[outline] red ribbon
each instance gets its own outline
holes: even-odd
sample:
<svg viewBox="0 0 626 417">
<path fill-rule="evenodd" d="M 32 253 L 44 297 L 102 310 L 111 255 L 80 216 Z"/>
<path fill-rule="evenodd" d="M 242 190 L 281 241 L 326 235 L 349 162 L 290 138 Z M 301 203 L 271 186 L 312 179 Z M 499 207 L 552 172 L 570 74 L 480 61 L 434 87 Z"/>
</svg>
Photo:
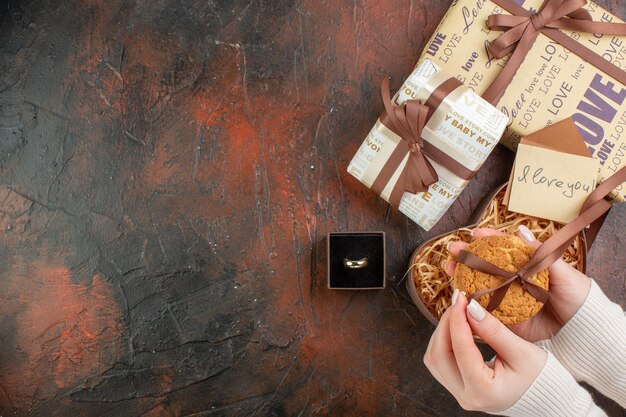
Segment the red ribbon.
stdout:
<svg viewBox="0 0 626 417">
<path fill-rule="evenodd" d="M 495 105 L 503 95 L 540 33 L 542 33 L 621 83 L 626 86 L 626 72 L 611 63 L 559 30 L 560 29 L 599 34 L 620 35 L 626 35 L 626 24 L 622 23 L 596 22 L 592 21 L 591 15 L 583 7 L 587 4 L 587 0 L 545 0 L 538 13 L 534 15 L 511 0 L 491 0 L 495 3 L 513 15 L 506 15 L 502 14 L 489 16 L 487 23 L 489 29 L 506 31 L 490 44 L 490 51 L 496 58 L 501 58 L 512 52 L 510 59 L 491 85 L 483 95 L 484 99 Z"/>
</svg>

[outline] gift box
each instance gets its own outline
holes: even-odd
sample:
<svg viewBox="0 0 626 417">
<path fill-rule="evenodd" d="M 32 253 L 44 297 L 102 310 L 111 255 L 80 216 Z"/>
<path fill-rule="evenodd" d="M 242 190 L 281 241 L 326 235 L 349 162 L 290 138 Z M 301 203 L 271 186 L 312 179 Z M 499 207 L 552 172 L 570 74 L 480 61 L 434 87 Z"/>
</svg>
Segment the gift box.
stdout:
<svg viewBox="0 0 626 417">
<path fill-rule="evenodd" d="M 509 117 L 507 129 L 500 143 L 514 150 L 522 137 L 571 116 L 582 133 L 591 153 L 601 162 L 600 182 L 626 165 L 626 72 L 626 28 L 622 21 L 593 3 L 588 3 L 584 9 L 560 8 L 562 0 L 484 0 L 455 0 L 422 53 L 422 59 L 429 59 L 500 109 Z M 626 187 L 622 184 L 613 191 L 611 197 L 618 201 L 625 201 Z"/>
<path fill-rule="evenodd" d="M 327 285 L 329 289 L 340 290 L 355 290 L 384 289 L 386 282 L 385 232 L 332 232 L 327 235 Z"/>
<path fill-rule="evenodd" d="M 349 164 L 348 172 L 426 230 L 430 230 L 450 207 L 497 144 L 505 128 L 507 117 L 468 88 L 457 81 L 430 60 L 424 60 L 414 70 L 392 100 L 384 99 L 386 110 L 376 123 Z M 411 185 L 407 185 L 411 179 L 425 187 L 417 193 Z M 417 128 L 418 120 L 422 120 L 423 126 Z M 423 178 L 431 176 L 431 181 L 427 183 Z M 406 120 L 397 120 L 402 117 L 406 111 Z M 409 126 L 413 121 L 417 126 Z"/>
</svg>

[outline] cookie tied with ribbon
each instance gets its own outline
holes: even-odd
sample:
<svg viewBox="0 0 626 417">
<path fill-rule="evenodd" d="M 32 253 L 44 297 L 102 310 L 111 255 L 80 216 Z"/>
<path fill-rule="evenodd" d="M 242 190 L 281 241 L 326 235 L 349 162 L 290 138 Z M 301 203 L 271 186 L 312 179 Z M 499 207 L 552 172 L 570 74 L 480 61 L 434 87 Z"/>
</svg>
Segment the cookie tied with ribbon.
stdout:
<svg viewBox="0 0 626 417">
<path fill-rule="evenodd" d="M 515 282 L 519 282 L 525 290 L 541 303 L 545 303 L 549 298 L 549 293 L 528 278 L 533 275 L 543 271 L 560 258 L 570 245 L 573 238 L 590 224 L 608 212 L 613 205 L 606 199 L 614 188 L 626 181 L 626 166 L 600 184 L 588 197 L 584 204 L 578 217 L 566 225 L 538 247 L 528 262 L 516 272 L 509 272 L 474 254 L 464 250 L 460 251 L 457 261 L 474 270 L 502 278 L 498 285 L 488 289 L 477 291 L 469 295 L 473 300 L 491 293 L 489 301 L 486 309 L 491 312 L 500 306 L 511 286 Z"/>
</svg>

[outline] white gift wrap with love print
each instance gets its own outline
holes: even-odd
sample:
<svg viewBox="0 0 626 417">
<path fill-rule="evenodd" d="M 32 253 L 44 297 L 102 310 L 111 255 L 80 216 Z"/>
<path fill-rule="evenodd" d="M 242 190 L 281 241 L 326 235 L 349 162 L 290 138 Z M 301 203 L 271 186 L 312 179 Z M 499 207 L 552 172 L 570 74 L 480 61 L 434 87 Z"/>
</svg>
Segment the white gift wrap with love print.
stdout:
<svg viewBox="0 0 626 417">
<path fill-rule="evenodd" d="M 435 111 L 422 132 L 422 138 L 443 151 L 472 171 L 478 170 L 498 142 L 509 118 L 466 87 L 461 86 L 448 95 Z M 442 217 L 469 182 L 461 179 L 439 164 L 431 160 L 433 166 L 440 180 L 431 185 L 427 191 L 415 194 L 404 192 L 398 210 L 426 230 L 430 230 Z M 391 154 L 402 138 L 381 123 L 380 118 L 371 130 L 348 166 L 349 173 L 370 188 Z M 427 59 L 418 64 L 394 98 L 397 105 L 412 99 L 424 102 L 434 90 L 450 77 L 431 61 Z M 399 166 L 380 196 L 387 201 L 408 159 L 408 155 Z"/>
</svg>

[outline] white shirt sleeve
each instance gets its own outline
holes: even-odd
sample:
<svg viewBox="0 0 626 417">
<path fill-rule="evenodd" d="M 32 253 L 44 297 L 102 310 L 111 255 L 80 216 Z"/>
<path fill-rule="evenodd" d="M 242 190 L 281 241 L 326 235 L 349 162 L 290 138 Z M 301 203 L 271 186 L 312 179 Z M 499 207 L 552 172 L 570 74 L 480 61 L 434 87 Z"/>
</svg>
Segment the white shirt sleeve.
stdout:
<svg viewBox="0 0 626 417">
<path fill-rule="evenodd" d="M 590 291 L 585 302 L 577 312 L 552 339 L 536 343 L 551 352 L 558 360 L 577 380 L 586 382 L 603 394 L 619 403 L 622 407 L 626 407 L 626 317 L 621 306 L 610 301 L 593 280 Z"/>
<path fill-rule="evenodd" d="M 541 372 L 523 395 L 512 407 L 496 414 L 513 417 L 607 417 L 603 410 L 596 406 L 590 394 L 576 382 L 574 378 L 552 354 L 548 351 L 548 358 Z"/>
</svg>

